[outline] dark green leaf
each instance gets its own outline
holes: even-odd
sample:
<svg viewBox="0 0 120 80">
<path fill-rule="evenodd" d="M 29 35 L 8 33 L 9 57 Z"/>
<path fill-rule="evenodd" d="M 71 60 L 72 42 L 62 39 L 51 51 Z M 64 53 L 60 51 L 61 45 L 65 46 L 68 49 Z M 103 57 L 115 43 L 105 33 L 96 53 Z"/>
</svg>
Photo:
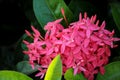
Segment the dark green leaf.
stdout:
<svg viewBox="0 0 120 80">
<path fill-rule="evenodd" d="M 89 16 L 91 16 L 97 14 L 98 12 L 95 6 L 94 6 L 90 3 L 84 0 L 71 0 L 70 5 L 69 3 L 69 8 L 70 8 L 74 15 L 74 20 L 78 20 L 80 12 L 81 13 L 84 14 L 82 13 L 87 12 Z"/>
<path fill-rule="evenodd" d="M 21 37 L 18 41 L 17 43 L 16 50 L 17 52 L 23 50 L 27 50 L 27 48 L 25 44 L 24 45 L 23 40 L 25 40 L 29 42 L 33 42 L 33 39 L 25 34 L 22 36 Z M 17 49 L 18 49 L 18 50 L 17 51 Z"/>
<path fill-rule="evenodd" d="M 15 67 L 16 59 L 16 55 L 14 51 L 14 46 L 13 45 L 11 46 L 4 46 L 0 47 L 0 69 L 14 69 Z"/>
<path fill-rule="evenodd" d="M 109 63 L 109 64 L 105 66 L 105 73 L 106 74 L 102 75 L 100 73 L 97 75 L 97 79 L 95 80 L 120 80 L 120 61 L 116 61 L 116 62 Z"/>
<path fill-rule="evenodd" d="M 64 2 L 63 0 L 33 0 L 33 7 L 35 15 L 38 21 L 41 25 L 43 28 L 45 24 L 46 25 L 48 22 L 53 21 L 60 18 L 64 18 L 63 17 L 61 13 L 61 8 L 64 8 L 65 14 L 69 23 L 72 21 L 73 14 L 72 13 Z"/>
<path fill-rule="evenodd" d="M 21 37 L 16 44 L 16 47 L 15 51 L 17 54 L 16 55 L 16 59 L 17 63 L 24 60 L 28 60 L 27 54 L 26 56 L 23 52 L 25 50 L 27 50 L 27 48 L 25 44 L 24 45 L 23 40 L 25 40 L 29 42 L 32 42 L 33 40 L 33 39 L 29 37 L 25 34 L 22 36 Z"/>
<path fill-rule="evenodd" d="M 68 69 L 64 75 L 65 80 L 87 80 L 83 75 L 82 73 L 74 75 L 73 73 L 73 69 L 71 68 L 69 69 Z"/>
<path fill-rule="evenodd" d="M 111 60 L 112 62 L 115 61 L 120 61 L 120 56 L 115 56 L 117 57 L 113 57 Z"/>
<path fill-rule="evenodd" d="M 40 66 L 36 65 L 35 64 L 35 68 L 33 70 L 32 68 L 28 61 L 22 61 L 17 64 L 17 69 L 18 71 L 28 75 L 32 73 L 37 71 L 37 68 Z"/>
<path fill-rule="evenodd" d="M 110 6 L 111 6 L 112 14 L 114 20 L 117 26 L 119 31 L 120 31 L 120 3 L 111 3 Z"/>
<path fill-rule="evenodd" d="M 45 76 L 45 80 L 61 80 L 62 76 L 62 63 L 60 57 L 60 55 L 59 55 L 57 56 L 56 56 L 50 64 L 48 68 Z"/>
<path fill-rule="evenodd" d="M 19 72 L 13 71 L 4 70 L 0 71 L 0 80 L 34 80 L 32 79 L 24 74 L 23 74 Z"/>
<path fill-rule="evenodd" d="M 20 45 L 23 50 L 28 50 L 27 46 L 25 46 L 27 45 L 23 43 L 23 40 L 25 40 L 29 42 L 32 42 L 32 38 L 28 37 L 25 33 L 22 37 L 21 41 L 20 39 L 20 44 L 22 45 Z"/>
<path fill-rule="evenodd" d="M 45 32 L 43 29 L 40 25 L 37 20 L 36 17 L 35 18 L 34 11 L 33 11 L 33 0 L 21 0 L 21 4 L 23 4 L 22 6 L 23 6 L 25 14 L 29 20 L 30 22 L 30 25 L 32 25 L 40 31 L 43 36 Z M 29 28 L 29 29 L 31 29 Z M 30 27 L 30 26 L 29 26 Z"/>
</svg>

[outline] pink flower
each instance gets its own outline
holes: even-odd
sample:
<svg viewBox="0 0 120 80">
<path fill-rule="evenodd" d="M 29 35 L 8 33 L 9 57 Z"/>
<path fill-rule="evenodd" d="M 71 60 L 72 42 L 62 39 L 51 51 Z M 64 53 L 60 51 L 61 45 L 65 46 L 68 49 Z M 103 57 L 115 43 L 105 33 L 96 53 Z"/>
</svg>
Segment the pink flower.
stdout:
<svg viewBox="0 0 120 80">
<path fill-rule="evenodd" d="M 29 56 L 29 60 L 32 67 L 34 68 L 34 64 L 36 63 L 42 66 L 37 69 L 40 71 L 36 76 L 41 76 L 42 79 L 44 75 L 45 74 L 48 67 L 50 63 L 57 54 L 60 54 L 61 56 L 62 63 L 63 67 L 63 76 L 67 69 L 72 68 L 74 69 L 74 75 L 78 73 L 79 73 L 83 72 L 86 78 L 88 78 L 88 80 L 93 80 L 94 78 L 94 74 L 97 74 L 99 71 L 102 75 L 105 72 L 104 67 L 108 62 L 109 57 L 111 54 L 110 48 L 114 48 L 116 45 L 113 44 L 114 41 L 119 41 L 120 39 L 120 38 L 115 38 L 113 37 L 114 33 L 114 31 L 111 32 L 106 29 L 105 28 L 105 21 L 103 21 L 102 25 L 99 26 L 99 20 L 96 21 L 96 15 L 91 17 L 92 18 L 87 17 L 87 13 L 85 13 L 84 16 L 84 18 L 82 18 L 82 14 L 80 14 L 80 16 L 79 21 L 71 23 L 68 27 L 64 29 L 64 28 L 60 23 L 62 19 L 59 19 L 55 21 L 49 23 L 44 26 L 45 30 L 47 30 L 44 39 L 41 35 L 39 31 L 32 26 L 33 27 L 31 27 L 34 33 L 32 34 L 28 31 L 26 29 L 26 34 L 31 37 L 33 38 L 33 42 L 31 43 L 27 41 L 23 41 L 26 45 L 28 49 L 27 51 L 22 51 Z"/>
</svg>

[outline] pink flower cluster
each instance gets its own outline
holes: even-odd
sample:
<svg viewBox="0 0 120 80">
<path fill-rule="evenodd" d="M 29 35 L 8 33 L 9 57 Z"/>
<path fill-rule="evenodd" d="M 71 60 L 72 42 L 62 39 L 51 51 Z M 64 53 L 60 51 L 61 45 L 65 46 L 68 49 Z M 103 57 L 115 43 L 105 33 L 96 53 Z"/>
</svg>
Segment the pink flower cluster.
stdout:
<svg viewBox="0 0 120 80">
<path fill-rule="evenodd" d="M 28 55 L 31 66 L 34 68 L 34 63 L 36 63 L 40 65 L 41 66 L 37 69 L 40 71 L 36 76 L 41 76 L 42 79 L 45 73 L 50 63 L 56 55 L 60 54 L 62 62 L 63 68 L 63 74 L 65 73 L 67 69 L 72 68 L 74 69 L 74 74 L 80 73 L 82 72 L 88 80 L 93 80 L 94 78 L 94 74 L 96 74 L 99 72 L 102 74 L 104 74 L 104 66 L 108 63 L 108 59 L 111 54 L 110 48 L 113 48 L 117 46 L 112 43 L 115 41 L 119 41 L 120 39 L 120 38 L 113 38 L 114 32 L 114 30 L 111 32 L 105 29 L 105 20 L 99 27 L 99 20 L 96 21 L 96 15 L 89 18 L 85 12 L 84 14 L 84 18 L 82 18 L 82 14 L 80 14 L 79 19 L 79 21 L 71 23 L 67 28 L 64 28 L 60 23 L 62 19 L 59 19 L 55 21 L 47 23 L 44 28 L 47 31 L 44 38 L 41 35 L 39 31 L 32 26 L 32 29 L 34 33 L 32 35 L 29 31 L 25 30 L 27 35 L 34 39 L 32 43 L 31 43 L 27 41 L 23 41 L 26 45 L 28 49 L 29 50 L 23 52 Z"/>
</svg>

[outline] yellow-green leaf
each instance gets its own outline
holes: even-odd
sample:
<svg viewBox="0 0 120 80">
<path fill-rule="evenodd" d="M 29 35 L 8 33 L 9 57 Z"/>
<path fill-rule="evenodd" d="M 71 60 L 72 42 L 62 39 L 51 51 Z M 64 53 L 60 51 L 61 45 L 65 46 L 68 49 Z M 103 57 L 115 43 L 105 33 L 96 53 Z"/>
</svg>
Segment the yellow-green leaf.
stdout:
<svg viewBox="0 0 120 80">
<path fill-rule="evenodd" d="M 49 66 L 46 73 L 45 78 L 45 80 L 61 80 L 62 76 L 62 63 L 60 57 L 60 55 L 57 55 L 52 61 Z"/>
<path fill-rule="evenodd" d="M 33 79 L 22 73 L 14 71 L 7 70 L 4 70 L 0 71 L 0 80 L 33 80 Z"/>
<path fill-rule="evenodd" d="M 65 80 L 87 80 L 83 75 L 82 73 L 74 75 L 73 73 L 73 69 L 71 68 L 69 69 L 68 69 L 64 75 Z"/>
</svg>

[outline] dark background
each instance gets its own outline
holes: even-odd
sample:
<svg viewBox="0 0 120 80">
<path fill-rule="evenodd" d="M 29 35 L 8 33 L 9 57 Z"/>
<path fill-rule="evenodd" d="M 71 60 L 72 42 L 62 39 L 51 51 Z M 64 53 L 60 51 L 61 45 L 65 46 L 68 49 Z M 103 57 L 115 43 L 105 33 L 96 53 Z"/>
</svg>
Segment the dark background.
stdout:
<svg viewBox="0 0 120 80">
<path fill-rule="evenodd" d="M 26 17 L 21 5 L 19 0 L 0 0 L 0 46 L 4 46 L 13 44 L 14 43 L 23 35 L 24 31 L 24 29 L 26 29 L 30 23 L 28 19 Z"/>
<path fill-rule="evenodd" d="M 10 69 L 15 70 L 15 66 L 17 63 L 18 62 L 22 60 L 22 55 L 21 55 L 17 53 L 16 52 L 16 48 L 17 44 L 16 44 L 25 32 L 24 31 L 25 29 L 29 30 L 30 28 L 31 22 L 25 13 L 26 7 L 28 7 L 32 8 L 32 0 L 0 0 L 0 70 L 6 69 Z M 115 2 L 119 0 L 84 0 L 90 2 L 92 4 L 97 8 L 99 12 L 101 12 L 102 13 L 98 13 L 100 20 L 104 20 L 109 23 L 106 25 L 110 26 L 108 25 L 116 26 L 113 20 L 111 13 L 110 7 L 108 5 L 109 2 Z M 66 4 L 69 4 L 70 0 L 65 0 Z M 116 28 L 115 27 L 116 33 L 119 33 Z M 113 55 L 112 56 L 112 57 L 117 56 L 117 54 Z M 30 3 L 31 4 L 27 4 L 26 2 Z M 119 36 L 120 36 L 120 35 L 116 35 Z"/>
<path fill-rule="evenodd" d="M 24 30 L 29 28 L 30 22 L 28 18 L 26 17 L 24 9 L 24 5 L 26 5 L 23 3 L 27 1 L 25 0 L 0 0 L 0 46 L 4 46 L 13 44 L 24 34 Z M 87 1 L 93 4 L 100 12 L 103 12 L 103 14 L 101 13 L 100 16 L 101 14 L 103 18 L 106 19 L 106 15 L 108 15 L 109 9 L 108 10 L 109 6 L 108 8 L 108 2 L 116 1 L 118 0 L 84 0 Z M 66 4 L 69 4 L 70 0 L 65 0 Z M 29 1 L 33 1 L 31 0 L 26 0 Z"/>
<path fill-rule="evenodd" d="M 26 16 L 24 10 L 24 8 L 22 6 L 21 0 L 0 0 L 0 70 L 6 69 L 15 70 L 15 69 L 17 62 L 21 61 L 22 59 L 22 54 L 19 54 L 16 50 L 17 43 L 24 33 L 25 29 L 29 29 L 30 21 Z"/>
</svg>

